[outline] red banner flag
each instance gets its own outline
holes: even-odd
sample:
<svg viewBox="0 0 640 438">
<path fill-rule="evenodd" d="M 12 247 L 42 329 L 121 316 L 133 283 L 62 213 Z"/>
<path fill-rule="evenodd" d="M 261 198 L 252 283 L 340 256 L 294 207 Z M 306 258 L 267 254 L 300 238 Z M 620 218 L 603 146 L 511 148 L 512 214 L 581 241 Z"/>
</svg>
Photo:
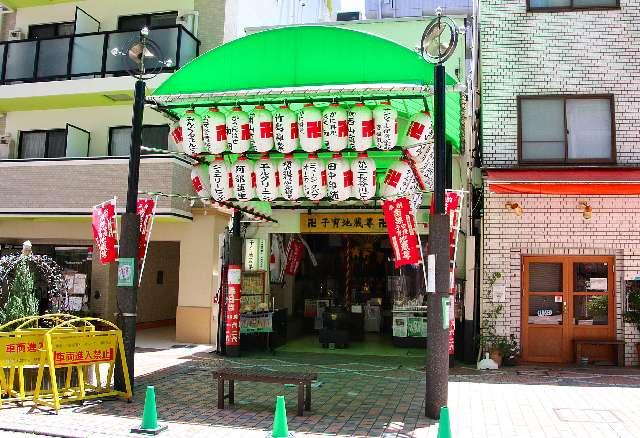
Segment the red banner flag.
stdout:
<svg viewBox="0 0 640 438">
<path fill-rule="evenodd" d="M 154 199 L 148 198 L 150 199 L 139 199 L 137 202 L 137 214 L 139 218 L 139 231 L 138 254 L 138 258 L 142 260 L 145 258 L 146 253 L 150 238 L 151 226 L 152 226 L 156 203 Z"/>
<path fill-rule="evenodd" d="M 226 315 L 225 342 L 226 346 L 240 346 L 240 322 L 241 278 L 242 268 L 238 265 L 229 265 L 227 273 L 227 292 Z"/>
<path fill-rule="evenodd" d="M 292 239 L 289 243 L 287 251 L 287 255 L 285 267 L 284 271 L 286 275 L 295 276 L 298 272 L 300 268 L 301 261 L 304 253 L 304 245 L 300 240 L 296 239 Z"/>
<path fill-rule="evenodd" d="M 92 214 L 92 227 L 94 240 L 98 253 L 99 260 L 101 264 L 107 264 L 116 261 L 118 256 L 116 247 L 117 243 L 115 215 L 116 211 L 115 199 L 104 202 L 104 203 L 94 206 Z"/>
<path fill-rule="evenodd" d="M 396 198 L 383 201 L 383 212 L 391 244 L 394 251 L 395 263 L 395 269 L 404 265 L 417 263 L 421 260 L 417 233 L 416 233 L 414 217 L 411 211 L 411 205 L 409 199 L 404 197 Z"/>
</svg>

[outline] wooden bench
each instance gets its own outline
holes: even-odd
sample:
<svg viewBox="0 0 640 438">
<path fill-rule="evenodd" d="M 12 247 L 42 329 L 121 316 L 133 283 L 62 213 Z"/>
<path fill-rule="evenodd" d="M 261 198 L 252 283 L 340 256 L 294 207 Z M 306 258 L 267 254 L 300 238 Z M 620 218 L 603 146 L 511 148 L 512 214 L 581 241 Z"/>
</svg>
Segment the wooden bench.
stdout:
<svg viewBox="0 0 640 438">
<path fill-rule="evenodd" d="M 232 368 L 221 368 L 213 371 L 213 378 L 217 380 L 217 407 L 224 410 L 224 399 L 227 398 L 230 404 L 234 404 L 234 389 L 235 381 L 241 381 L 284 384 L 293 384 L 298 386 L 298 394 L 297 415 L 302 417 L 304 409 L 311 410 L 311 384 L 313 380 L 317 380 L 317 374 L 311 373 L 278 372 L 274 371 L 250 369 Z M 225 395 L 225 380 L 229 381 L 229 393 Z"/>
<path fill-rule="evenodd" d="M 624 366 L 624 341 L 620 340 L 597 340 L 582 339 L 578 340 L 575 340 L 575 347 L 576 363 L 580 365 L 580 360 L 582 356 L 582 347 L 585 345 L 611 345 L 615 346 L 616 350 L 616 365 L 621 367 Z"/>
</svg>

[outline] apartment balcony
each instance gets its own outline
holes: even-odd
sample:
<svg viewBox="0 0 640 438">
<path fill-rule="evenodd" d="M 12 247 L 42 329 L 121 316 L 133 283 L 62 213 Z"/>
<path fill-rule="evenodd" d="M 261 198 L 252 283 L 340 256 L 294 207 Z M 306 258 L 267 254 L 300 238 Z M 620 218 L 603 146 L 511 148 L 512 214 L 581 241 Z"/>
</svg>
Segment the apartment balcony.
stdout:
<svg viewBox="0 0 640 438">
<path fill-rule="evenodd" d="M 128 171 L 128 157 L 99 157 L 11 160 L 0 160 L 0 216 L 20 217 L 47 216 L 90 216 L 93 206 L 117 196 L 118 209 L 125 207 Z M 139 190 L 143 192 L 155 192 L 189 194 L 194 194 L 190 179 L 191 165 L 180 157 L 148 155 L 141 158 Z M 161 197 L 157 209 L 157 215 L 191 219 L 190 204 L 182 199 Z"/>
<path fill-rule="evenodd" d="M 0 84 L 4 85 L 0 103 L 0 111 L 8 111 L 121 104 L 131 98 L 134 80 L 127 73 L 134 65 L 127 56 L 114 56 L 111 52 L 115 47 L 125 52 L 133 42 L 140 38 L 137 31 L 104 31 L 49 38 L 0 42 Z M 163 80 L 171 73 L 198 56 L 200 41 L 181 25 L 151 28 L 149 38 L 156 42 L 162 52 L 163 60 L 171 60 L 172 67 L 163 67 L 163 73 L 147 84 L 152 87 Z M 145 61 L 150 68 L 159 66 L 162 59 L 155 62 Z"/>
</svg>

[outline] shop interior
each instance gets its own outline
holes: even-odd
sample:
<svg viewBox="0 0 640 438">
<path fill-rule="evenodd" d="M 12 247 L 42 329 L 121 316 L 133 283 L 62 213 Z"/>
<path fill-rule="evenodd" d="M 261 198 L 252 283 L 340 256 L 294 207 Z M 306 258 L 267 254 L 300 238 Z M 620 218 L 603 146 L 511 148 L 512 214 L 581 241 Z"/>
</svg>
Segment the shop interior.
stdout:
<svg viewBox="0 0 640 438">
<path fill-rule="evenodd" d="M 273 315 L 273 345 L 278 351 L 392 356 L 423 355 L 426 341 L 426 310 L 424 306 L 424 282 L 422 268 L 415 266 L 406 266 L 400 269 L 394 268 L 393 253 L 387 234 L 303 234 L 299 235 L 283 235 L 285 240 L 301 238 L 305 246 L 296 275 L 283 275 L 281 284 L 271 279 L 272 299 L 276 309 Z M 244 284 L 242 297 L 244 304 L 251 296 L 250 287 Z M 245 271 L 243 283 L 251 278 Z M 245 336 L 241 342 L 252 341 Z"/>
</svg>

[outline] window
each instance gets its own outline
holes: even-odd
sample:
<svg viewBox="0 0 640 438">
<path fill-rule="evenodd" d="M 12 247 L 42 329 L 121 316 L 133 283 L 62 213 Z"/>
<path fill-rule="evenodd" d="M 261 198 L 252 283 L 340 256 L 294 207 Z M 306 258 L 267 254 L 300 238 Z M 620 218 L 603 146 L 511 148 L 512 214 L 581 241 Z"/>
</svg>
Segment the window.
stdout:
<svg viewBox="0 0 640 438">
<path fill-rule="evenodd" d="M 615 129 L 613 111 L 614 105 L 613 96 L 550 96 L 518 97 L 519 123 L 519 162 L 526 164 L 550 164 L 611 163 L 615 162 Z"/>
<path fill-rule="evenodd" d="M 131 144 L 131 127 L 111 127 L 109 134 L 109 155 L 118 156 L 129 155 Z M 144 125 L 142 132 L 142 145 L 158 149 L 168 150 L 168 145 L 169 125 Z M 151 152 L 142 152 L 143 154 Z"/>
<path fill-rule="evenodd" d="M 146 26 L 150 28 L 166 26 L 174 26 L 178 15 L 176 10 L 171 12 L 167 12 L 150 14 L 146 14 L 123 16 L 118 17 L 118 30 L 125 31 L 139 31 L 142 27 Z"/>
<path fill-rule="evenodd" d="M 19 158 L 53 158 L 66 156 L 67 138 L 67 129 L 55 129 L 46 131 L 32 131 L 20 132 L 19 139 Z"/>
<path fill-rule="evenodd" d="M 73 35 L 75 30 L 75 22 L 63 22 L 61 23 L 40 24 L 34 25 L 30 25 L 28 35 L 29 39 L 39 39 Z"/>
<path fill-rule="evenodd" d="M 593 9 L 614 9 L 620 7 L 619 0 L 527 0 L 528 11 L 563 11 L 570 10 Z"/>
</svg>

